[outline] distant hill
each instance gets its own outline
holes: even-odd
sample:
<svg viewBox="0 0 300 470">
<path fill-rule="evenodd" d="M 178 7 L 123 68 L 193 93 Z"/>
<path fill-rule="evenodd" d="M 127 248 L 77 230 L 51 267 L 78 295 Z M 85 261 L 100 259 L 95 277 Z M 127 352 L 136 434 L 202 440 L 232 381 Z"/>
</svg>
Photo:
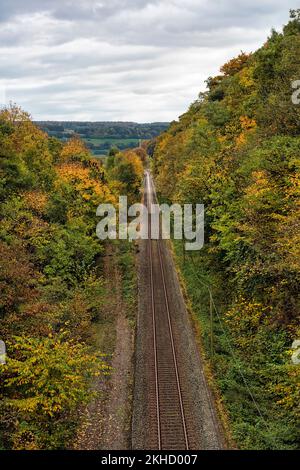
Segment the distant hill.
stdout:
<svg viewBox="0 0 300 470">
<path fill-rule="evenodd" d="M 86 122 L 64 121 L 37 121 L 36 124 L 50 135 L 60 139 L 65 140 L 76 134 L 80 136 L 95 155 L 105 155 L 111 147 L 116 146 L 121 150 L 128 148 L 133 148 L 137 146 L 140 139 L 147 140 L 157 136 L 167 129 L 170 124 L 165 122 L 145 123 L 140 124 L 132 122 Z"/>
</svg>

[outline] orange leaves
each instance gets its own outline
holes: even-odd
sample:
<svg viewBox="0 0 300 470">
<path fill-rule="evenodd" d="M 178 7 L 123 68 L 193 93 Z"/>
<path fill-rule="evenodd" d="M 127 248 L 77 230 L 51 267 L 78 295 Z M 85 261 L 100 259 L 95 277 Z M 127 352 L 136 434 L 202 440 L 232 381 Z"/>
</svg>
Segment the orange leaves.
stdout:
<svg viewBox="0 0 300 470">
<path fill-rule="evenodd" d="M 57 172 L 60 178 L 64 181 L 79 181 L 84 180 L 89 178 L 89 170 L 88 168 L 84 168 L 81 164 L 77 163 L 64 163 L 57 168 Z"/>
<path fill-rule="evenodd" d="M 37 214 L 44 214 L 46 205 L 48 200 L 48 198 L 47 194 L 41 191 L 35 190 L 37 191 L 28 191 L 23 194 L 24 199 L 26 208 L 27 208 L 36 213 Z"/>
<path fill-rule="evenodd" d="M 242 146 L 246 143 L 247 140 L 246 139 L 245 133 L 242 132 L 241 135 L 240 133 L 236 139 L 236 147 L 238 148 Z"/>
<path fill-rule="evenodd" d="M 250 118 L 247 116 L 241 116 L 240 119 L 242 129 L 247 131 L 248 130 L 254 129 L 258 126 L 257 125 L 255 120 Z"/>
<path fill-rule="evenodd" d="M 238 72 L 243 68 L 244 68 L 247 63 L 250 56 L 250 54 L 247 54 L 243 52 L 235 58 L 232 59 L 223 65 L 220 69 L 221 72 L 226 76 L 230 76 L 234 75 Z"/>
<path fill-rule="evenodd" d="M 138 156 L 141 162 L 145 163 L 147 158 L 147 153 L 144 147 L 142 147 L 134 149 L 134 153 Z M 145 143 L 142 144 L 145 146 Z"/>
<path fill-rule="evenodd" d="M 240 124 L 242 131 L 238 136 L 236 139 L 236 147 L 240 147 L 246 143 L 248 139 L 249 135 L 255 131 L 257 127 L 256 120 L 252 119 L 247 116 L 241 116 L 239 120 L 240 120 Z"/>
</svg>

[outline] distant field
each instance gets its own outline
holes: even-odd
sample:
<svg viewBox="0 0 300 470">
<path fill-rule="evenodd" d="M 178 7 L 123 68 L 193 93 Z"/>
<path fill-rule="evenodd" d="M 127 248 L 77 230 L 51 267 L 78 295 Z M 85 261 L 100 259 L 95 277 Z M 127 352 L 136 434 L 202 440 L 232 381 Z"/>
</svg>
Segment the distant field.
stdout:
<svg viewBox="0 0 300 470">
<path fill-rule="evenodd" d="M 119 138 L 109 138 L 111 137 L 105 138 L 107 137 L 101 138 L 87 138 L 83 137 L 83 138 L 87 143 L 91 143 L 95 145 L 101 145 L 107 143 L 111 145 L 127 144 L 138 144 L 139 140 L 138 139 L 126 138 L 125 139 Z"/>
<path fill-rule="evenodd" d="M 160 134 L 167 129 L 169 123 L 147 123 L 141 124 L 129 122 L 98 122 L 45 121 L 36 123 L 51 136 L 55 137 L 64 141 L 77 134 L 84 140 L 92 153 L 98 157 L 100 156 L 107 155 L 110 149 L 115 146 L 122 150 L 137 147 L 139 143 L 139 139 L 146 140 L 150 140 Z"/>
<path fill-rule="evenodd" d="M 121 150 L 128 148 L 132 148 L 137 147 L 139 143 L 139 139 L 125 138 L 98 137 L 92 138 L 88 138 L 81 136 L 94 155 L 107 155 L 108 151 L 113 147 L 117 147 Z"/>
</svg>

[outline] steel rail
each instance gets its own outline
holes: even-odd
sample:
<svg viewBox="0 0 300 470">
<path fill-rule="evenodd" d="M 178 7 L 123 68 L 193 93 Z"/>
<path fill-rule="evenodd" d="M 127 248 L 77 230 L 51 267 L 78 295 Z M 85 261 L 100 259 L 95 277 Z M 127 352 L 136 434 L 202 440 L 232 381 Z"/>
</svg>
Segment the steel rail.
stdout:
<svg viewBox="0 0 300 470">
<path fill-rule="evenodd" d="M 189 443 L 183 402 L 176 353 L 173 330 L 172 326 L 168 295 L 165 275 L 160 244 L 160 237 L 156 240 L 157 244 L 160 270 L 162 279 L 165 303 L 167 315 L 168 329 L 170 338 L 174 368 L 176 380 L 176 384 L 180 408 L 180 412 L 183 431 L 186 450 L 189 450 Z M 159 386 L 158 349 L 157 348 L 156 325 L 155 297 L 154 294 L 153 269 L 152 241 L 151 238 L 151 226 L 149 216 L 148 217 L 149 254 L 150 262 L 150 273 L 151 295 L 152 324 L 153 330 L 153 340 L 154 358 L 155 376 L 156 404 L 157 424 L 158 444 L 158 448 L 160 451 L 162 447 L 161 428 L 161 413 L 159 395 L 160 391 Z M 154 195 L 153 184 L 149 185 L 150 177 L 148 173 L 147 190 L 147 208 L 150 208 L 152 192 Z"/>
</svg>

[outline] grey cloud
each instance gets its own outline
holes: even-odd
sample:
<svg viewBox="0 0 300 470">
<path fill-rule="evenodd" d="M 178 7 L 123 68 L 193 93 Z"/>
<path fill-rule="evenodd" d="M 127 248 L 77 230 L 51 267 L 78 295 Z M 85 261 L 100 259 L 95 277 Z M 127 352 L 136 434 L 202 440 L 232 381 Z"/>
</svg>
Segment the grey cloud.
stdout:
<svg viewBox="0 0 300 470">
<path fill-rule="evenodd" d="M 242 50 L 250 51 L 262 44 L 272 27 L 280 27 L 288 18 L 288 8 L 297 7 L 297 2 L 292 0 L 287 8 L 280 0 L 250 1 L 230 0 L 32 0 L 0 0 L 0 91 L 6 87 L 8 99 L 16 101 L 39 119 L 61 118 L 68 119 L 118 119 L 143 121 L 156 120 L 172 120 L 183 112 L 204 86 L 204 80 L 210 75 L 214 75 L 222 64 Z"/>
</svg>

